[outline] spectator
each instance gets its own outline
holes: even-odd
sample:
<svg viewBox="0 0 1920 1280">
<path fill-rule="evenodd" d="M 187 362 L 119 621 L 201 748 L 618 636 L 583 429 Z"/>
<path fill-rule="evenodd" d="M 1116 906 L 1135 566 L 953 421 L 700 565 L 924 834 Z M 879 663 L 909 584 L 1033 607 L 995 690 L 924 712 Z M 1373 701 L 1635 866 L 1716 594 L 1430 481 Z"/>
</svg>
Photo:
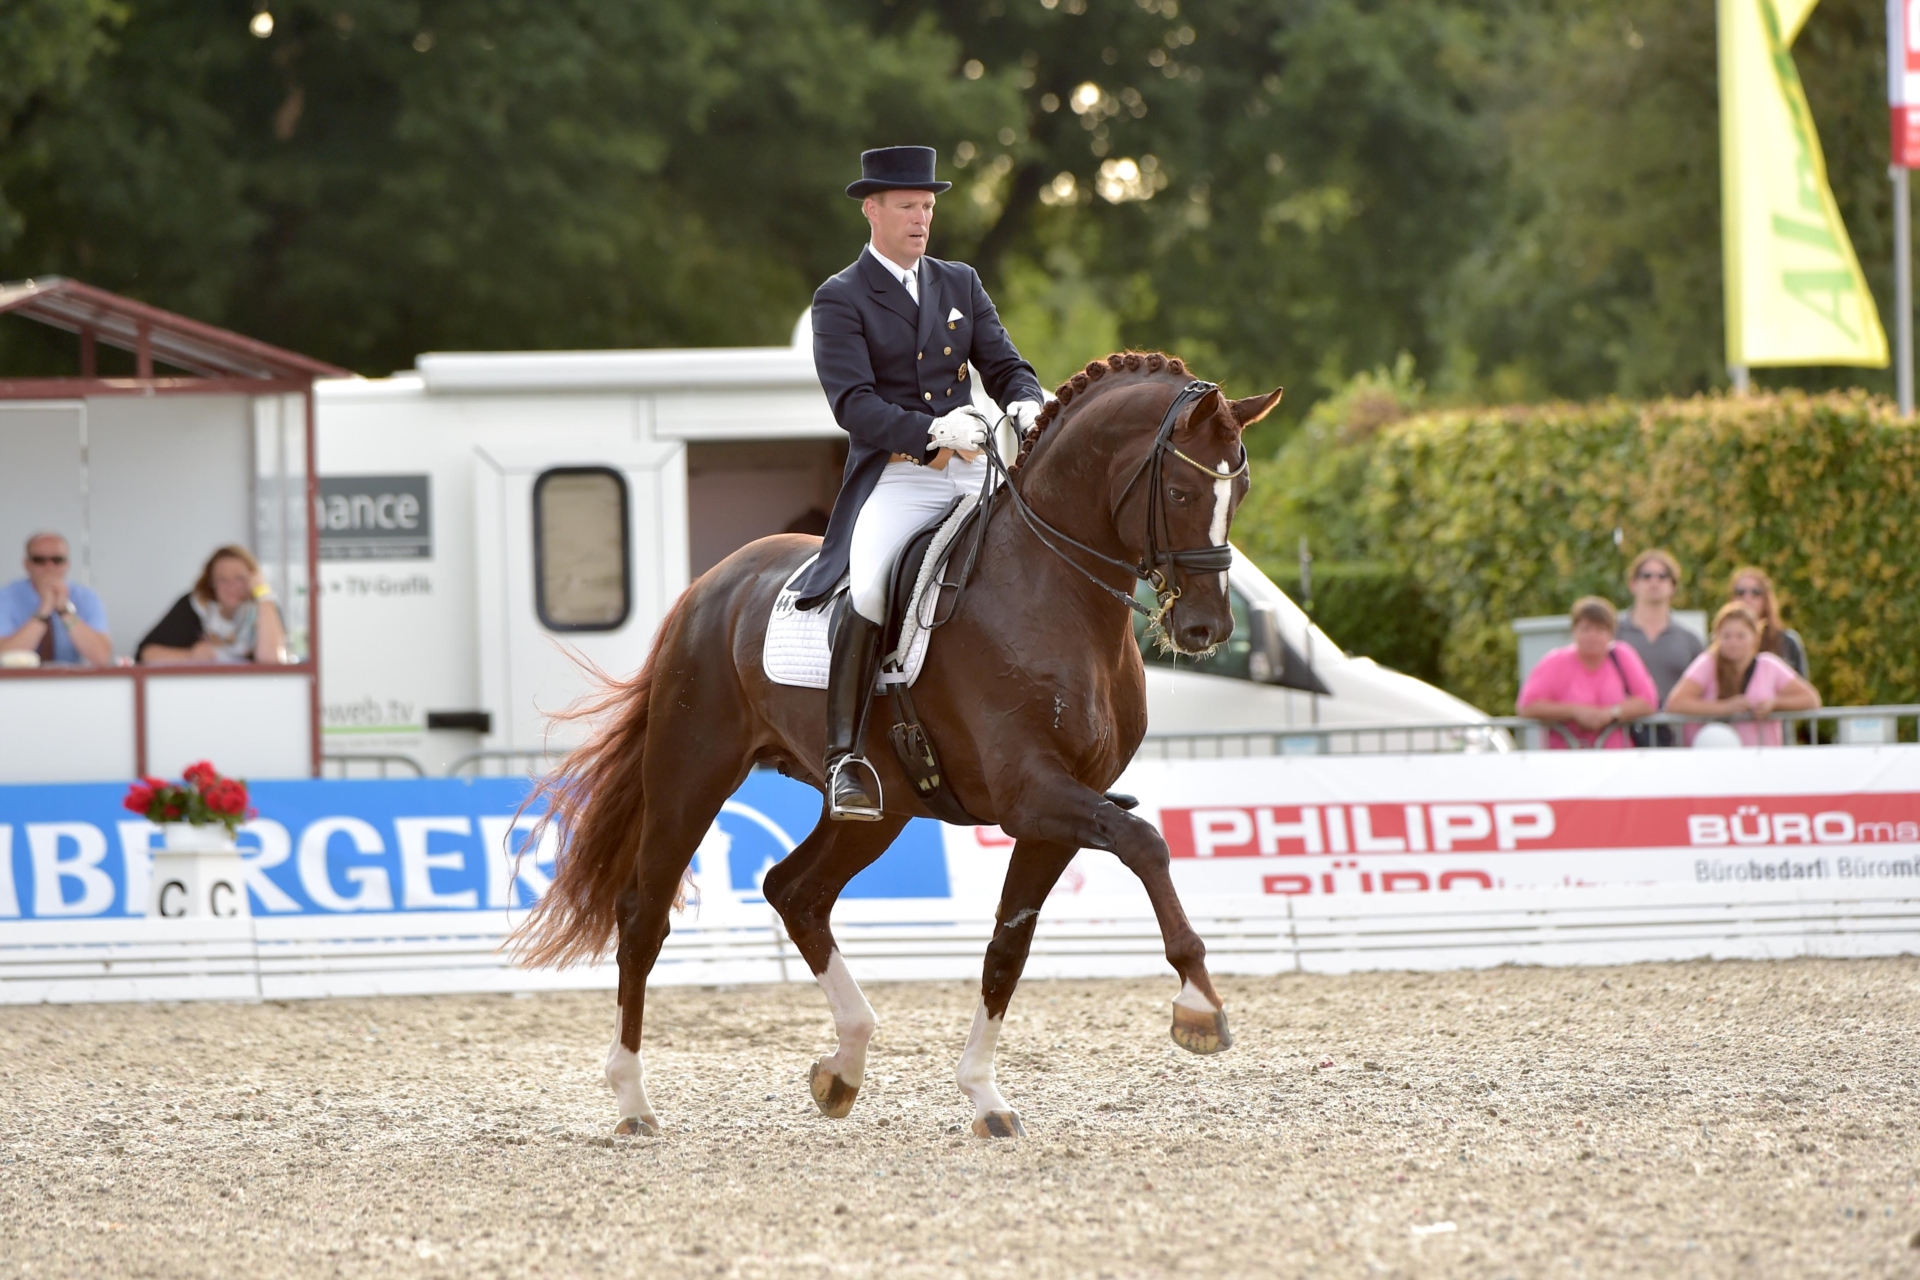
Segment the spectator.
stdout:
<svg viewBox="0 0 1920 1280">
<path fill-rule="evenodd" d="M 1812 710 L 1823 705 L 1817 691 L 1780 658 L 1761 649 L 1761 624 L 1745 605 L 1736 601 L 1723 606 L 1714 617 L 1714 643 L 1689 667 L 1667 703 L 1667 709 L 1678 714 L 1720 717 L 1749 717 L 1732 726 L 1745 745 L 1782 745 L 1783 733 L 1780 722 L 1764 723 L 1774 711 Z M 1691 743 L 1698 730 L 1690 726 L 1686 739 Z"/>
<path fill-rule="evenodd" d="M 0 652 L 36 652 L 42 664 L 110 666 L 114 660 L 105 606 L 89 587 L 67 582 L 70 554 L 67 540 L 59 533 L 39 532 L 27 539 L 23 563 L 27 576 L 0 589 Z"/>
<path fill-rule="evenodd" d="M 1547 653 L 1529 674 L 1518 698 L 1518 714 L 1549 723 L 1565 725 L 1578 744 L 1592 747 L 1598 737 L 1602 746 L 1615 750 L 1633 745 L 1623 725 L 1655 711 L 1656 690 L 1643 662 L 1631 647 L 1615 643 L 1617 616 L 1611 603 L 1592 596 L 1577 600 L 1571 611 L 1573 644 Z M 1548 734 L 1549 748 L 1566 746 L 1558 734 Z"/>
<path fill-rule="evenodd" d="M 182 596 L 140 643 L 137 659 L 145 664 L 254 662 L 273 664 L 286 662 L 284 626 L 270 586 L 266 582 L 255 557 L 243 547 L 229 544 L 213 553 L 190 593 Z"/>
<path fill-rule="evenodd" d="M 1637 556 L 1629 569 L 1628 584 L 1635 603 L 1619 625 L 1618 638 L 1633 648 L 1649 672 L 1657 694 L 1656 705 L 1663 704 L 1689 665 L 1705 649 L 1702 640 L 1689 630 L 1672 622 L 1671 605 L 1682 576 L 1677 559 L 1665 549 L 1650 549 Z M 1671 726 L 1642 726 L 1632 731 L 1636 745 L 1674 746 L 1677 740 Z"/>
<path fill-rule="evenodd" d="M 1805 646 L 1797 631 L 1785 628 L 1771 579 L 1763 569 L 1747 565 L 1737 570 L 1731 579 L 1730 594 L 1732 601 L 1746 606 L 1761 628 L 1760 649 L 1779 658 L 1804 680 L 1809 673 Z"/>
</svg>

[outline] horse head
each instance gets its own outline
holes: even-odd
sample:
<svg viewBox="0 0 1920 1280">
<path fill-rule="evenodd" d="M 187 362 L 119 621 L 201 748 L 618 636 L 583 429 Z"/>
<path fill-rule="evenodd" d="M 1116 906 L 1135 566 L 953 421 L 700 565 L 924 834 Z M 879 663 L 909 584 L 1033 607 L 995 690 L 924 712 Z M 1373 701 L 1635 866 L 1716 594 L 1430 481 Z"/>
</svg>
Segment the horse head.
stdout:
<svg viewBox="0 0 1920 1280">
<path fill-rule="evenodd" d="M 1243 432 L 1270 412 L 1281 398 L 1282 390 L 1241 400 L 1227 399 L 1217 387 L 1208 389 L 1178 417 L 1157 468 L 1147 465 L 1142 482 L 1116 513 L 1116 523 L 1129 531 L 1155 523 L 1154 537 L 1145 540 L 1170 559 L 1149 567 L 1161 575 L 1148 581 L 1172 599 L 1161 621 L 1167 641 L 1178 651 L 1191 654 L 1205 653 L 1229 637 L 1233 624 L 1227 573 L 1182 565 L 1183 553 L 1210 547 L 1226 548 L 1234 514 L 1250 485 Z M 1147 490 L 1157 470 L 1158 494 Z M 1159 514 L 1149 508 L 1156 499 L 1160 504 Z"/>
<path fill-rule="evenodd" d="M 1224 556 L 1232 518 L 1248 487 L 1243 432 L 1278 404 L 1283 391 L 1231 401 L 1212 386 L 1180 403 L 1191 376 L 1181 360 L 1160 354 L 1127 352 L 1094 362 L 1061 385 L 1024 443 L 1018 464 L 1027 498 L 1042 502 L 1059 527 L 1114 560 L 1141 568 L 1167 606 L 1159 619 L 1167 643 L 1183 653 L 1203 653 L 1225 640 L 1233 628 Z M 1094 493 L 1105 493 L 1104 511 L 1086 501 Z M 1169 433 L 1161 433 L 1169 411 L 1177 411 Z"/>
</svg>

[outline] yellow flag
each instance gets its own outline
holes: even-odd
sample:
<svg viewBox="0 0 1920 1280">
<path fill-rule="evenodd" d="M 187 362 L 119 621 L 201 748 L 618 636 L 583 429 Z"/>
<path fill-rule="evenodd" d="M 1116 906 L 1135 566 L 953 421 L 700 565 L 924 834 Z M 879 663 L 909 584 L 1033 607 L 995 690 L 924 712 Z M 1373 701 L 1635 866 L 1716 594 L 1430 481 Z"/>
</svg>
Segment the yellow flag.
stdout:
<svg viewBox="0 0 1920 1280">
<path fill-rule="evenodd" d="M 1817 0 L 1717 0 L 1727 358 L 1729 365 L 1888 365 L 1888 343 L 1829 186 L 1822 151 L 1789 49 Z"/>
</svg>

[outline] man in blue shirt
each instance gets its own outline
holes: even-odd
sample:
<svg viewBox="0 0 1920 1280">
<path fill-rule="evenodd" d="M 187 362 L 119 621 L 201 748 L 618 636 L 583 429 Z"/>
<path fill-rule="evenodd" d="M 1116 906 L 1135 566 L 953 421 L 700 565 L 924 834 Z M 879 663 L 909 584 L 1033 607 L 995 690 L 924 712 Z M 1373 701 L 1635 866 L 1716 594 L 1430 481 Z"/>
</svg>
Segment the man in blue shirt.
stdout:
<svg viewBox="0 0 1920 1280">
<path fill-rule="evenodd" d="M 58 533 L 42 532 L 29 537 L 23 564 L 28 576 L 0 588 L 0 652 L 37 652 L 43 665 L 59 664 L 109 666 L 114 660 L 106 612 L 98 596 L 87 586 L 67 583 L 70 555 L 66 539 Z"/>
</svg>

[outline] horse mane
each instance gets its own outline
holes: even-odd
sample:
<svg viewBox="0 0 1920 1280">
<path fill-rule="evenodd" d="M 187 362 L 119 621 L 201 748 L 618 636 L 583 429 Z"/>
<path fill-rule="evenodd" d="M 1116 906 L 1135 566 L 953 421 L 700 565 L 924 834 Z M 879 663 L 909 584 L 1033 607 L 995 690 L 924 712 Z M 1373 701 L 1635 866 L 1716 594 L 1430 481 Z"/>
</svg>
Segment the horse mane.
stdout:
<svg viewBox="0 0 1920 1280">
<path fill-rule="evenodd" d="M 1057 388 L 1053 399 L 1043 406 L 1032 427 L 1023 438 L 1021 448 L 1011 470 L 1017 470 L 1024 464 L 1044 433 L 1074 399 L 1095 383 L 1112 374 L 1138 373 L 1145 377 L 1164 373 L 1183 378 L 1191 376 L 1182 359 L 1159 352 L 1124 351 L 1111 354 L 1103 360 L 1092 361 Z"/>
</svg>

